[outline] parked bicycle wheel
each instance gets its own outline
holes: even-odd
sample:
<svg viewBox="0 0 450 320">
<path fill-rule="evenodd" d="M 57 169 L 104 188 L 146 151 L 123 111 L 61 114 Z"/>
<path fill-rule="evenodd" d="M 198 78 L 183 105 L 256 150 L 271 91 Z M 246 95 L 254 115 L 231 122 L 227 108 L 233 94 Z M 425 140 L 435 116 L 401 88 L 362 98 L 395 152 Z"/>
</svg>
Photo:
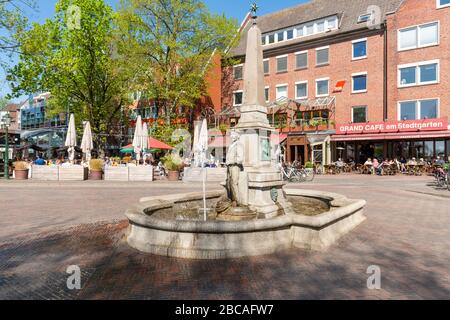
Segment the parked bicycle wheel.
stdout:
<svg viewBox="0 0 450 320">
<path fill-rule="evenodd" d="M 309 182 L 312 182 L 313 181 L 315 177 L 315 173 L 314 170 L 310 169 L 306 169 L 302 170 L 305 172 L 305 180 Z"/>
</svg>

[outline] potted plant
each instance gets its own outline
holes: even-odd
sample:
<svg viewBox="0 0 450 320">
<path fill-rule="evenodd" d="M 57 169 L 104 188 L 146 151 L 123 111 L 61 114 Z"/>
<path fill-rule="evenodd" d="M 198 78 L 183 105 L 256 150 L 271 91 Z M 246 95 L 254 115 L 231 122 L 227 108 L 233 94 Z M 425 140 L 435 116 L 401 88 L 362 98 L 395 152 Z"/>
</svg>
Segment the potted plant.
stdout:
<svg viewBox="0 0 450 320">
<path fill-rule="evenodd" d="M 171 181 L 177 181 L 179 180 L 180 172 L 183 166 L 183 162 L 180 156 L 175 154 L 170 154 L 163 158 L 165 167 L 168 171 L 168 180 Z"/>
<path fill-rule="evenodd" d="M 92 180 L 102 180 L 103 171 L 104 161 L 100 159 L 91 159 L 89 163 L 90 173 L 90 177 L 88 177 Z"/>
<path fill-rule="evenodd" d="M 229 129 L 229 126 L 225 124 L 220 124 L 218 128 L 224 136 L 226 134 L 228 129 Z"/>
<path fill-rule="evenodd" d="M 314 167 L 313 163 L 311 162 L 306 162 L 305 164 L 305 168 L 308 169 L 313 169 Z"/>
<path fill-rule="evenodd" d="M 17 180 L 26 180 L 28 179 L 29 169 L 28 163 L 24 161 L 17 161 L 13 163 L 15 178 Z"/>
</svg>

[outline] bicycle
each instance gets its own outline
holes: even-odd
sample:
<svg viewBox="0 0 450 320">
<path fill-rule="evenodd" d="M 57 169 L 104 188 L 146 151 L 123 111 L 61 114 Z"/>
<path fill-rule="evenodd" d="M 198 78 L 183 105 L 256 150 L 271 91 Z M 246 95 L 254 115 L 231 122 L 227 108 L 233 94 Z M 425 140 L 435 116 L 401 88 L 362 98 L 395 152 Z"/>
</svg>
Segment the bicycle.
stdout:
<svg viewBox="0 0 450 320">
<path fill-rule="evenodd" d="M 440 188 L 447 188 L 449 191 L 450 189 L 450 171 L 446 173 L 442 168 L 438 168 L 435 172 L 434 176 L 436 181 L 437 186 Z"/>
<path fill-rule="evenodd" d="M 286 166 L 280 165 L 280 169 L 283 182 L 284 181 L 294 182 L 298 182 L 300 181 L 300 177 L 298 173 L 298 170 L 292 166 Z"/>
</svg>

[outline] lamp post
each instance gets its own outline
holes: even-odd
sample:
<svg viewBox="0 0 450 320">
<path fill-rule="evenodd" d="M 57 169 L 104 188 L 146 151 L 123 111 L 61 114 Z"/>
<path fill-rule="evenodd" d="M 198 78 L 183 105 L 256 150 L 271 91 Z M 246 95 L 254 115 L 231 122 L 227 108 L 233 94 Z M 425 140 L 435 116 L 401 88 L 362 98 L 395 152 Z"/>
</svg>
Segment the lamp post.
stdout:
<svg viewBox="0 0 450 320">
<path fill-rule="evenodd" d="M 5 129 L 5 147 L 4 166 L 4 176 L 7 181 L 9 178 L 9 145 L 8 130 L 10 126 L 11 122 L 11 118 L 9 112 L 7 112 L 4 116 L 2 120 L 2 125 Z"/>
</svg>

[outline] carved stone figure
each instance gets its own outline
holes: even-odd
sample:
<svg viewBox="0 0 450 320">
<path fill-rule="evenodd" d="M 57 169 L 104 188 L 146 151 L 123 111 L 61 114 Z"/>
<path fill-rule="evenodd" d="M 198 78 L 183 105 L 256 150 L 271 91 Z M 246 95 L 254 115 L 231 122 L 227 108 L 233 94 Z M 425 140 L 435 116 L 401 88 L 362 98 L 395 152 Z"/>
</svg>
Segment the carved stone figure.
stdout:
<svg viewBox="0 0 450 320">
<path fill-rule="evenodd" d="M 228 193 L 228 197 L 232 202 L 233 206 L 235 207 L 241 204 L 240 200 L 239 189 L 240 172 L 243 171 L 244 149 L 239 139 L 240 137 L 239 133 L 233 131 L 230 136 L 231 140 L 231 144 L 228 150 L 226 159 L 227 171 L 227 179 L 226 188 Z"/>
</svg>

